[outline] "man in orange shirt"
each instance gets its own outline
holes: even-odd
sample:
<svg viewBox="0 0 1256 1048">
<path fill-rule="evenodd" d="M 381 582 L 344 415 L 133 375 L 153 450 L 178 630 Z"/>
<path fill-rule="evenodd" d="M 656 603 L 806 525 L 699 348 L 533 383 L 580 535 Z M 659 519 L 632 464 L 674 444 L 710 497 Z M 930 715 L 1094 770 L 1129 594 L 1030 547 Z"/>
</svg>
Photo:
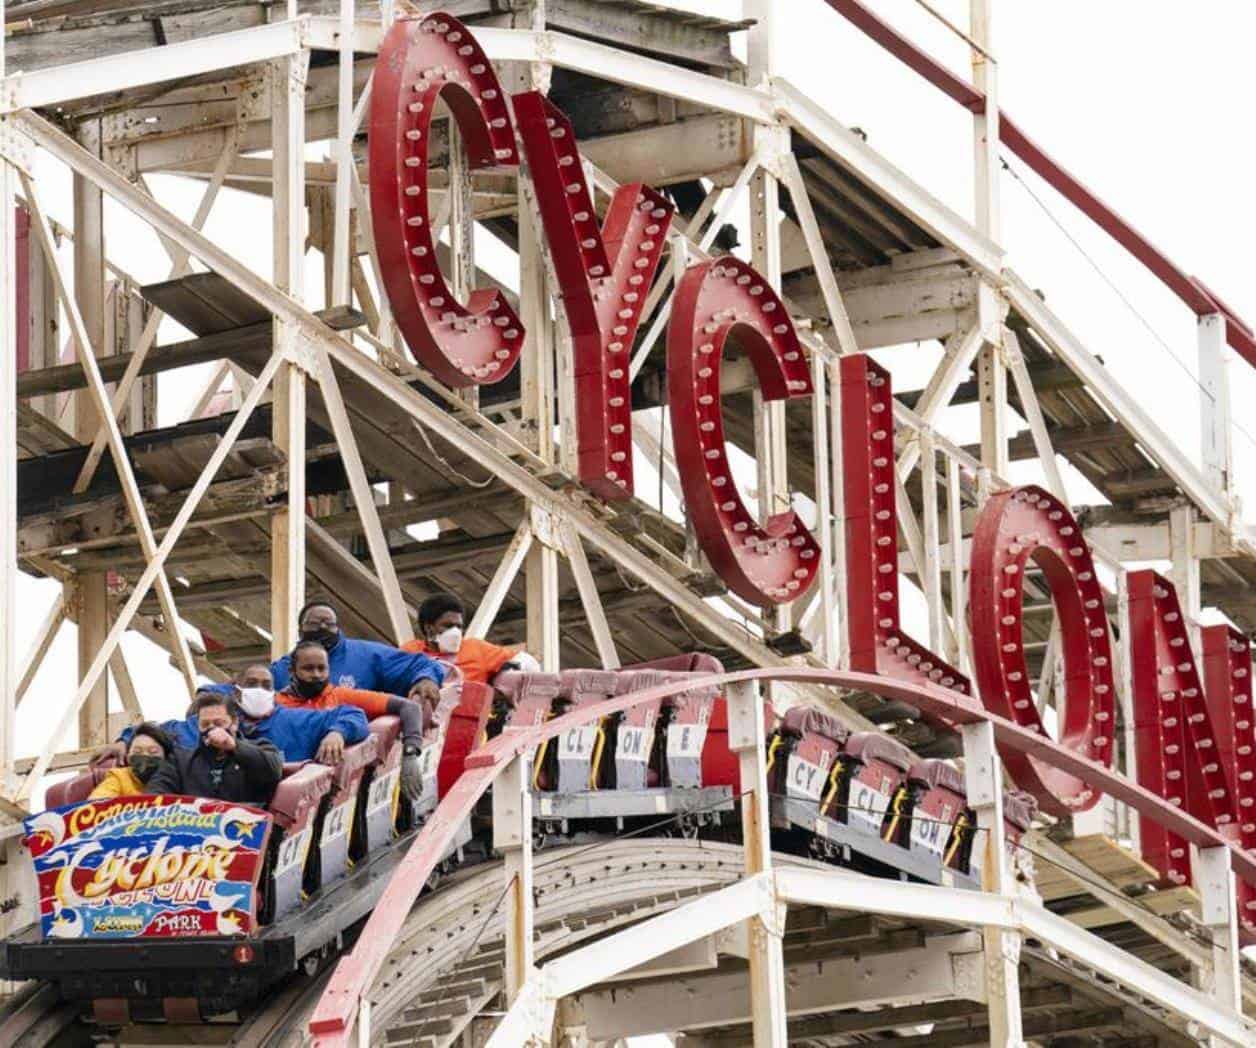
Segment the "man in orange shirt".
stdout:
<svg viewBox="0 0 1256 1048">
<path fill-rule="evenodd" d="M 319 640 L 302 640 L 296 645 L 291 654 L 292 677 L 287 686 L 275 695 L 276 702 L 281 706 L 311 709 L 326 709 L 338 706 L 352 706 L 362 709 L 368 719 L 394 714 L 400 718 L 403 749 L 400 782 L 405 795 L 415 800 L 422 791 L 422 775 L 419 757 L 421 751 L 424 716 L 423 706 L 415 701 L 386 693 L 350 688 L 330 683 L 330 663 L 325 646 Z"/>
<path fill-rule="evenodd" d="M 506 666 L 528 671 L 538 671 L 540 667 L 536 660 L 522 649 L 521 645 L 505 647 L 477 638 L 464 637 L 465 608 L 459 598 L 449 593 L 437 593 L 423 601 L 418 610 L 418 638 L 403 645 L 403 651 L 423 654 L 456 666 L 465 681 L 488 684 Z"/>
</svg>

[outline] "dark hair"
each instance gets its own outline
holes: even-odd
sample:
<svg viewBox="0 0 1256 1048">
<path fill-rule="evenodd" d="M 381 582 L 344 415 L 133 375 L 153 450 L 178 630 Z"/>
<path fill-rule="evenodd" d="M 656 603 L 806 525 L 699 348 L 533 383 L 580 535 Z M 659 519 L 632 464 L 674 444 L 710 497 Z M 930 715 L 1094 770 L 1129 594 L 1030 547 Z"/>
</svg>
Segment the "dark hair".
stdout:
<svg viewBox="0 0 1256 1048">
<path fill-rule="evenodd" d="M 158 725 L 150 721 L 145 721 L 135 727 L 133 731 L 131 740 L 127 748 L 129 753 L 131 744 L 140 736 L 147 736 L 157 743 L 162 749 L 164 756 L 168 759 L 172 754 L 175 745 L 168 733 Z"/>
<path fill-rule="evenodd" d="M 290 655 L 291 666 L 295 666 L 297 656 L 300 651 L 310 649 L 315 649 L 320 651 L 326 653 L 326 649 L 321 641 L 313 639 L 305 639 L 298 642 L 294 647 Z"/>
<path fill-rule="evenodd" d="M 270 664 L 262 662 L 257 662 L 243 666 L 231 683 L 237 688 L 241 687 L 237 682 L 246 675 L 251 669 L 258 668 L 264 669 L 269 674 L 273 675 Z"/>
<path fill-rule="evenodd" d="M 239 706 L 234 696 L 218 692 L 203 691 L 198 693 L 192 704 L 190 715 L 198 717 L 201 709 L 217 706 L 224 707 L 233 720 L 238 719 L 240 712 Z"/>
<path fill-rule="evenodd" d="M 465 616 L 466 612 L 463 602 L 457 597 L 451 593 L 444 592 L 434 594 L 423 601 L 418 610 L 418 623 L 420 627 L 433 623 L 443 615 L 452 611 L 457 612 Z"/>
<path fill-rule="evenodd" d="M 340 618 L 337 606 L 328 599 L 315 599 L 304 604 L 298 613 L 297 618 L 298 626 L 310 610 L 317 607 L 325 607 L 332 611 L 335 616 L 338 624 Z"/>
</svg>

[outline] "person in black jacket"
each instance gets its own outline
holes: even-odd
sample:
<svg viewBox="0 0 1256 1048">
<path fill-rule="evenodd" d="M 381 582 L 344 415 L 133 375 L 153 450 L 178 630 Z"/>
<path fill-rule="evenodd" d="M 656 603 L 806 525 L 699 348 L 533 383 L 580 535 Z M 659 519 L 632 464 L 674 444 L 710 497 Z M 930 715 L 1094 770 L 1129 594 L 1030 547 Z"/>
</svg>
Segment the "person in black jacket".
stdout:
<svg viewBox="0 0 1256 1048">
<path fill-rule="evenodd" d="M 238 709 L 234 701 L 220 694 L 200 693 L 194 702 L 191 711 L 199 726 L 200 742 L 195 749 L 178 748 L 145 783 L 148 794 L 182 794 L 256 805 L 268 804 L 282 775 L 282 754 L 267 740 L 252 741 L 239 736 Z"/>
</svg>

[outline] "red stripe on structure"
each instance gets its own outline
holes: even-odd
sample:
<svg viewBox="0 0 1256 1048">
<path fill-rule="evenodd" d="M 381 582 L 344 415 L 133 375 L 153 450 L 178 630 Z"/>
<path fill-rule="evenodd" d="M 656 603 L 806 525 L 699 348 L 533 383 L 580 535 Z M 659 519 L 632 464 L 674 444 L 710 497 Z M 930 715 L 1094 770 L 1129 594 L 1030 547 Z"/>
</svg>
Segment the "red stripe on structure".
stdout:
<svg viewBox="0 0 1256 1048">
<path fill-rule="evenodd" d="M 1187 274 L 1137 229 L 1056 161 L 1000 109 L 999 116 L 1000 139 L 1021 160 L 1143 264 L 1154 275 L 1198 316 L 1221 312 L 1227 319 L 1227 341 L 1247 362 L 1256 368 L 1256 342 L 1252 328 L 1195 278 Z M 986 96 L 906 38 L 858 0 L 826 0 L 830 7 L 879 45 L 963 107 L 976 111 L 984 107 Z"/>
<path fill-rule="evenodd" d="M 782 681 L 868 692 L 914 705 L 929 722 L 952 724 L 991 722 L 997 746 L 1029 755 L 1078 778 L 1155 821 L 1188 842 L 1205 847 L 1227 846 L 1235 876 L 1256 886 L 1256 855 L 1137 783 L 1044 736 L 985 710 L 975 698 L 936 685 L 911 683 L 866 673 L 806 668 L 782 667 L 710 675 L 666 684 L 577 709 L 533 727 L 506 731 L 484 745 L 467 761 L 467 769 L 429 819 L 397 867 L 350 954 L 338 963 L 309 1024 L 316 1048 L 336 1048 L 347 1045 L 360 1002 L 380 970 L 422 888 L 462 821 L 513 757 L 571 729 L 626 710 L 700 688 L 721 688 L 743 681 Z"/>
</svg>

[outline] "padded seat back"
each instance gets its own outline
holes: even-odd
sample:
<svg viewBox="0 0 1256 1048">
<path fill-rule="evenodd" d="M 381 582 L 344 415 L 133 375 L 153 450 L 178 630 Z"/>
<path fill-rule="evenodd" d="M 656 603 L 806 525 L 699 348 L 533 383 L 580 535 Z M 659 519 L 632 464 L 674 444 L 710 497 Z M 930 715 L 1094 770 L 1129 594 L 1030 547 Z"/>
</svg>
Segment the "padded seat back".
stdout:
<svg viewBox="0 0 1256 1048">
<path fill-rule="evenodd" d="M 93 789 L 102 782 L 112 768 L 111 765 L 90 768 L 80 773 L 48 787 L 45 798 L 45 806 L 50 809 L 78 803 L 86 800 Z"/>
<path fill-rule="evenodd" d="M 363 781 L 363 794 L 358 817 L 355 821 L 355 839 L 351 845 L 351 853 L 355 860 L 392 840 L 400 796 L 399 783 L 403 745 L 400 718 L 394 715 L 373 718 L 369 723 L 370 737 L 374 739 L 378 758 L 370 773 Z"/>
<path fill-rule="evenodd" d="M 597 788 L 602 782 L 601 766 L 606 742 L 606 730 L 599 719 L 568 730 L 550 742 L 544 743 L 537 759 L 547 765 L 549 750 L 554 752 L 553 768 L 544 769 L 556 776 L 555 788 L 559 794 L 577 793 Z M 578 669 L 560 672 L 560 693 L 554 705 L 555 714 L 599 704 L 615 694 L 619 676 L 615 671 Z"/>
<path fill-rule="evenodd" d="M 511 671 L 497 674 L 493 685 L 507 697 L 510 707 L 506 714 L 503 732 L 527 730 L 541 725 L 550 718 L 562 689 L 562 679 L 559 674 L 541 673 L 526 673 Z M 534 755 L 533 788 L 543 790 L 553 790 L 557 781 L 556 759 L 549 742 L 542 744 Z"/>
<path fill-rule="evenodd" d="M 896 793 L 906 782 L 907 772 L 916 760 L 909 749 L 881 732 L 864 732 L 851 735 L 845 743 L 844 753 L 856 766 L 851 770 L 845 805 L 845 821 L 849 824 L 880 835 L 887 820 L 887 814 Z"/>
<path fill-rule="evenodd" d="M 426 734 L 424 748 L 432 757 L 425 759 L 425 786 L 421 807 L 429 803 L 428 775 L 433 771 L 429 760 L 435 761 L 436 799 L 446 795 L 463 771 L 467 757 L 485 738 L 493 708 L 494 689 L 486 684 L 464 682 L 453 689 L 442 690 L 441 700 L 433 716 L 433 730 Z M 429 745 L 428 735 L 433 735 L 436 746 Z"/>
<path fill-rule="evenodd" d="M 800 737 L 808 733 L 821 735 L 839 744 L 845 743 L 851 733 L 834 717 L 821 711 L 803 706 L 795 706 L 786 711 L 782 718 L 781 729 Z"/>
<path fill-rule="evenodd" d="M 315 828 L 324 800 L 331 792 L 335 775 L 332 769 L 320 764 L 306 762 L 286 775 L 278 785 L 269 806 L 274 826 L 275 858 L 271 876 L 272 920 L 280 919 L 300 905 L 305 868 L 310 854 L 310 846 Z"/>
<path fill-rule="evenodd" d="M 777 781 L 786 795 L 821 804 L 830 793 L 835 793 L 835 776 L 841 770 L 837 760 L 850 733 L 836 719 L 819 711 L 803 707 L 793 707 L 785 713 L 780 729 L 773 739 L 771 753 L 773 769 L 781 768 L 781 777 Z M 788 746 L 784 755 L 778 751 Z"/>
<path fill-rule="evenodd" d="M 952 866 L 958 855 L 958 834 L 972 828 L 971 814 L 967 814 L 966 789 L 963 774 L 951 764 L 940 760 L 925 760 L 914 763 L 909 772 L 909 781 L 916 792 L 909 843 L 910 850 L 925 852 Z"/>
<path fill-rule="evenodd" d="M 537 726 L 545 722 L 550 716 L 555 700 L 562 692 L 562 680 L 559 674 L 541 673 L 523 673 L 512 671 L 497 674 L 493 685 L 506 696 L 511 706 L 506 721 L 506 729 L 524 729 Z"/>
<path fill-rule="evenodd" d="M 320 855 L 320 887 L 325 886 L 345 875 L 350 865 L 350 848 L 354 818 L 363 777 L 376 762 L 378 753 L 376 738 L 369 735 L 364 741 L 345 748 L 342 760 L 333 770 L 333 781 L 330 802 L 324 814 L 318 844 Z"/>
<path fill-rule="evenodd" d="M 678 672 L 707 674 L 724 672 L 723 664 L 715 657 L 703 652 L 696 652 L 669 656 L 623 667 L 622 671 L 644 670 L 651 669 Z"/>
</svg>

